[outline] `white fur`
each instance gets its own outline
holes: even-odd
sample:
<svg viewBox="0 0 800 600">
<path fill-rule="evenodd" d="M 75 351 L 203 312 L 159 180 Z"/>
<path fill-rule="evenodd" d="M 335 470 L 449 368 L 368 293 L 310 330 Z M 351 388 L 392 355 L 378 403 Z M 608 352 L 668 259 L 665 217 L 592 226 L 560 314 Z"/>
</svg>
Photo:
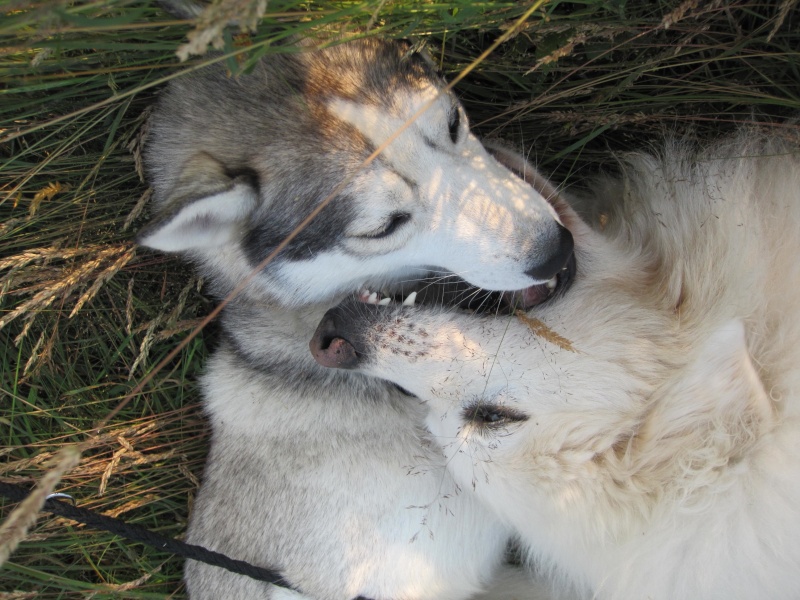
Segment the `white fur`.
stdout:
<svg viewBox="0 0 800 600">
<path fill-rule="evenodd" d="M 633 600 L 708 600 L 797 599 L 800 593 L 800 159 L 792 151 L 748 133 L 695 156 L 678 145 L 668 145 L 661 157 L 629 156 L 622 162 L 622 177 L 597 182 L 594 209 L 606 225 L 593 231 L 565 204 L 557 207 L 575 237 L 579 273 L 570 291 L 518 318 L 480 318 L 444 310 L 418 308 L 389 311 L 380 331 L 364 320 L 370 355 L 362 370 L 394 381 L 429 402 L 428 425 L 442 446 L 455 479 L 519 532 L 532 562 L 553 575 L 558 593 L 586 598 Z M 494 424 L 464 419 L 476 402 L 506 418 Z M 391 351 L 399 334 L 421 355 Z"/>
</svg>

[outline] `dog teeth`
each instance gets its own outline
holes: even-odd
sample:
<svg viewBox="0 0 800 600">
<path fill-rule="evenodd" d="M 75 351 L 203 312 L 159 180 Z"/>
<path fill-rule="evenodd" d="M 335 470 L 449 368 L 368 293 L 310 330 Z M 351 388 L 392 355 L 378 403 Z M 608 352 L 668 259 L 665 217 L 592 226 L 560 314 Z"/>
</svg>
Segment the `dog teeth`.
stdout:
<svg viewBox="0 0 800 600">
<path fill-rule="evenodd" d="M 417 294 L 416 292 L 411 292 L 406 298 L 401 305 L 406 306 L 412 307 L 415 305 L 415 301 Z"/>
<path fill-rule="evenodd" d="M 367 288 L 363 288 L 359 290 L 358 295 L 360 301 L 369 304 L 380 306 L 388 306 L 395 303 L 391 296 L 383 292 L 372 292 Z M 416 292 L 411 292 L 402 303 L 403 306 L 415 306 L 415 302 L 417 294 Z"/>
<path fill-rule="evenodd" d="M 553 278 L 549 280 L 545 283 L 546 287 L 550 290 L 554 290 L 556 288 L 557 284 L 557 277 L 553 277 Z"/>
</svg>

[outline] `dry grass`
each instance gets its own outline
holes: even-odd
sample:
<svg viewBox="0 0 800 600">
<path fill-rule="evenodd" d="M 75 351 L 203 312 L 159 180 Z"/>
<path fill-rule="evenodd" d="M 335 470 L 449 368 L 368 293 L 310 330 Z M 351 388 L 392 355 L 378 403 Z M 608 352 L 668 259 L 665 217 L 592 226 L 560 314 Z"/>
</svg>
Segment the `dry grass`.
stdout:
<svg viewBox="0 0 800 600">
<path fill-rule="evenodd" d="M 348 35 L 410 36 L 427 46 L 450 78 L 458 74 L 535 3 L 527 2 L 322 1 L 218 2 L 197 24 L 167 15 L 154 4 L 124 0 L 97 0 L 90 2 L 6 2 L 0 38 L 0 220 L 0 480 L 28 485 L 44 479 L 48 462 L 66 445 L 81 444 L 81 462 L 61 479 L 57 490 L 72 494 L 80 504 L 176 536 L 183 535 L 204 459 L 206 434 L 194 382 L 214 337 L 213 326 L 190 343 L 102 429 L 95 429 L 212 308 L 199 283 L 177 262 L 135 248 L 131 238 L 147 217 L 148 192 L 142 178 L 140 154 L 148 108 L 162 83 L 214 60 L 224 60 L 236 75 L 294 35 L 317 35 L 322 29 Z M 800 105 L 799 11 L 796 1 L 770 2 L 740 1 L 628 3 L 624 0 L 589 0 L 583 3 L 545 3 L 457 87 L 478 131 L 511 139 L 559 180 L 575 180 L 614 150 L 641 145 L 668 130 L 704 136 L 721 134 L 742 122 L 758 122 L 800 142 L 795 116 Z M 40 517 L 0 574 L 0 598 L 180 598 L 180 559 L 54 517 Z M 210 43 L 221 47 L 221 55 L 194 55 Z M 233 30 L 216 27 L 235 13 L 238 21 Z M 0 500 L 0 516 L 7 519 L 12 506 Z"/>
</svg>

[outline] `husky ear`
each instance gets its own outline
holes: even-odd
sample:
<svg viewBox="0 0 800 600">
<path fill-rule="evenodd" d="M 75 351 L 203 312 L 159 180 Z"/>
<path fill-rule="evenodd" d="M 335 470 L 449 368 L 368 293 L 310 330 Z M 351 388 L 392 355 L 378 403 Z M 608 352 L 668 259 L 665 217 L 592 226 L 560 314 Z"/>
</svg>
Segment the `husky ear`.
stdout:
<svg viewBox="0 0 800 600">
<path fill-rule="evenodd" d="M 218 161 L 209 155 L 201 152 L 191 158 L 184 167 L 178 182 L 164 204 L 164 212 L 140 232 L 137 241 L 141 245 L 167 252 L 177 252 L 218 247 L 237 239 L 241 225 L 257 206 L 258 198 L 258 185 L 253 176 L 242 175 L 232 178 Z"/>
<path fill-rule="evenodd" d="M 674 383 L 646 418 L 639 435 L 644 445 L 643 449 L 663 457 L 673 444 L 674 456 L 693 452 L 707 460 L 711 458 L 708 451 L 713 449 L 713 455 L 724 460 L 738 459 L 756 439 L 771 429 L 775 419 L 772 403 L 763 385 L 747 349 L 744 325 L 740 320 L 731 320 L 715 331 L 683 373 L 680 380 Z M 703 461 L 692 459 L 698 464 Z"/>
<path fill-rule="evenodd" d="M 503 142 L 497 139 L 482 140 L 483 145 L 496 160 L 532 187 L 547 201 L 554 207 L 562 224 L 573 232 L 584 226 L 583 221 L 566 201 L 558 192 L 556 188 L 548 179 L 541 175 L 533 165 L 525 159 L 522 153 L 511 148 Z"/>
</svg>

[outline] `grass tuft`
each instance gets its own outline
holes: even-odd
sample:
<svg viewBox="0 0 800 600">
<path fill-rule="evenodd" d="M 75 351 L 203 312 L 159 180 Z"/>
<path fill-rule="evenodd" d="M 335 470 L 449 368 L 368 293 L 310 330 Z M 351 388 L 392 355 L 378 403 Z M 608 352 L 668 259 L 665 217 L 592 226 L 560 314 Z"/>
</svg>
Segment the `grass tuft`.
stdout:
<svg viewBox="0 0 800 600">
<path fill-rule="evenodd" d="M 18 546 L 26 537 L 30 528 L 34 525 L 47 497 L 53 493 L 64 474 L 76 466 L 80 460 L 80 453 L 74 445 L 63 447 L 53 461 L 55 463 L 49 471 L 45 473 L 31 493 L 10 513 L 0 529 L 0 567 L 2 566 Z"/>
<path fill-rule="evenodd" d="M 410 38 L 427 48 L 449 78 L 455 77 L 504 34 L 509 38 L 456 86 L 479 133 L 507 137 L 558 181 L 574 181 L 607 160 L 608 152 L 644 146 L 666 132 L 710 138 L 747 122 L 769 127 L 775 134 L 799 143 L 800 73 L 800 9 L 794 0 L 660 1 L 595 0 L 543 2 L 519 29 L 508 29 L 537 3 L 528 1 L 318 0 L 220 0 L 197 21 L 169 16 L 154 1 L 106 0 L 44 2 L 7 1 L 0 26 L 0 238 L 0 480 L 30 486 L 46 477 L 47 465 L 64 447 L 81 444 L 81 462 L 62 477 L 57 490 L 73 495 L 80 504 L 178 538 L 183 535 L 204 461 L 207 431 L 197 403 L 196 379 L 214 339 L 213 325 L 192 341 L 101 429 L 96 429 L 213 307 L 198 281 L 178 262 L 134 247 L 133 236 L 147 218 L 148 191 L 142 179 L 141 150 L 149 108 L 164 82 L 223 59 L 234 77 L 247 71 L 257 59 L 291 47 L 291 39 L 335 34 L 342 39 L 371 35 Z M 55 517 L 42 516 L 0 571 L 0 598 L 180 598 L 182 560 Z M 13 505 L 0 499 L 0 517 L 8 522 Z M 218 27 L 235 13 L 237 23 L 231 30 Z M 221 49 L 219 54 L 202 54 L 208 43 Z"/>
</svg>

